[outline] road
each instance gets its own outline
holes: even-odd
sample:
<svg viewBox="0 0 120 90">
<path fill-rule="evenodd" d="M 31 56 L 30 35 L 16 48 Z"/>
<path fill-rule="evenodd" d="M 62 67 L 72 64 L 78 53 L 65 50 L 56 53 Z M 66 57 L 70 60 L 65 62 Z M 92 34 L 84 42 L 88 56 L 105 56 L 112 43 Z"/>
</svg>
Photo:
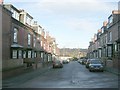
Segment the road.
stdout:
<svg viewBox="0 0 120 90">
<path fill-rule="evenodd" d="M 114 74 L 104 71 L 105 72 L 89 72 L 89 70 L 85 68 L 85 66 L 80 64 L 76 61 L 71 61 L 70 63 L 66 64 L 64 64 L 63 68 L 55 68 L 57 69 L 50 68 L 45 72 L 41 74 L 39 74 L 38 70 L 37 73 L 34 74 L 28 74 L 28 76 L 32 75 L 30 76 L 32 77 L 27 80 L 24 80 L 25 79 L 28 77 L 23 75 L 22 78 L 17 78 L 17 81 L 13 81 L 12 84 L 10 82 L 9 85 L 6 86 L 9 88 L 118 88 L 118 76 Z M 24 81 L 22 83 L 18 82 L 21 81 L 22 81 L 22 80 Z"/>
</svg>

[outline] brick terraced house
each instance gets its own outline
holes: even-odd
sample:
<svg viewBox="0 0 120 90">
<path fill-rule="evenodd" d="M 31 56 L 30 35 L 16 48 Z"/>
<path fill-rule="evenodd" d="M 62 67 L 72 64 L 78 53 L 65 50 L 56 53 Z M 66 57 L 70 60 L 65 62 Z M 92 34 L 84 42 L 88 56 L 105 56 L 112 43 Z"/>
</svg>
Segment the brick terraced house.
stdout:
<svg viewBox="0 0 120 90">
<path fill-rule="evenodd" d="M 0 6 L 2 15 L 2 64 L 3 78 L 5 78 L 14 75 L 15 73 L 19 73 L 18 74 L 23 70 L 27 68 L 34 68 L 34 69 L 42 67 L 43 65 L 44 64 L 52 62 L 53 57 L 53 55 L 56 59 L 59 52 L 59 50 L 58 48 L 55 39 L 53 42 L 53 37 L 49 35 L 49 32 L 45 32 L 45 30 L 35 21 L 33 21 L 33 17 L 28 13 L 24 10 L 20 10 L 10 4 L 4 4 Z M 54 50 L 55 52 L 55 53 L 53 52 Z"/>
</svg>

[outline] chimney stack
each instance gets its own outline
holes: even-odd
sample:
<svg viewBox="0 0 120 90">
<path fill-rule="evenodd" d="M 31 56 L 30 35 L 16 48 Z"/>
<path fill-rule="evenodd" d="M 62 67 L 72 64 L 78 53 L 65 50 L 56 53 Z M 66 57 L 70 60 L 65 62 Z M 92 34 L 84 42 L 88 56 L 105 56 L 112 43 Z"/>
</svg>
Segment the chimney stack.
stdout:
<svg viewBox="0 0 120 90">
<path fill-rule="evenodd" d="M 99 28 L 98 33 L 101 33 L 103 31 L 100 29 Z"/>
<path fill-rule="evenodd" d="M 104 21 L 103 24 L 103 26 L 107 26 L 107 21 Z"/>
<path fill-rule="evenodd" d="M 3 4 L 3 0 L 0 0 L 0 4 Z"/>
</svg>

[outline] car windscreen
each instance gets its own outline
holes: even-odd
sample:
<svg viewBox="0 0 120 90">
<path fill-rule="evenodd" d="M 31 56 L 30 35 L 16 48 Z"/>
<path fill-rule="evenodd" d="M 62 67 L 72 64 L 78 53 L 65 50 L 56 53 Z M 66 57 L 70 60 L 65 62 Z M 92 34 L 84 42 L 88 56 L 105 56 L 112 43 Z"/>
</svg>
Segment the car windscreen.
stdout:
<svg viewBox="0 0 120 90">
<path fill-rule="evenodd" d="M 94 64 L 101 64 L 101 61 L 97 60 L 91 60 L 91 62 L 89 63 Z"/>
</svg>

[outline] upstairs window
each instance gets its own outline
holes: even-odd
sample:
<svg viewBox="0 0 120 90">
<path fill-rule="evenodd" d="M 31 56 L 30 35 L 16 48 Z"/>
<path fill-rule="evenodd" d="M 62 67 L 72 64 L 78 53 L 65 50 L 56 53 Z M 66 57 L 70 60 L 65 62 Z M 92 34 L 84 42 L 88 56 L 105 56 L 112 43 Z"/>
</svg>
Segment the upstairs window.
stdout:
<svg viewBox="0 0 120 90">
<path fill-rule="evenodd" d="M 112 39 L 112 32 L 109 32 L 110 37 L 111 38 L 109 39 L 111 43 Z"/>
<path fill-rule="evenodd" d="M 35 48 L 36 44 L 36 37 L 34 37 L 34 41 L 33 39 L 34 43 L 33 45 Z"/>
<path fill-rule="evenodd" d="M 14 28 L 14 38 L 13 42 L 17 43 L 18 41 L 18 29 L 16 28 Z"/>
<path fill-rule="evenodd" d="M 31 51 L 28 51 L 28 58 L 31 58 Z"/>
<path fill-rule="evenodd" d="M 28 45 L 32 44 L 31 43 L 31 36 L 32 35 L 28 34 Z"/>
</svg>

